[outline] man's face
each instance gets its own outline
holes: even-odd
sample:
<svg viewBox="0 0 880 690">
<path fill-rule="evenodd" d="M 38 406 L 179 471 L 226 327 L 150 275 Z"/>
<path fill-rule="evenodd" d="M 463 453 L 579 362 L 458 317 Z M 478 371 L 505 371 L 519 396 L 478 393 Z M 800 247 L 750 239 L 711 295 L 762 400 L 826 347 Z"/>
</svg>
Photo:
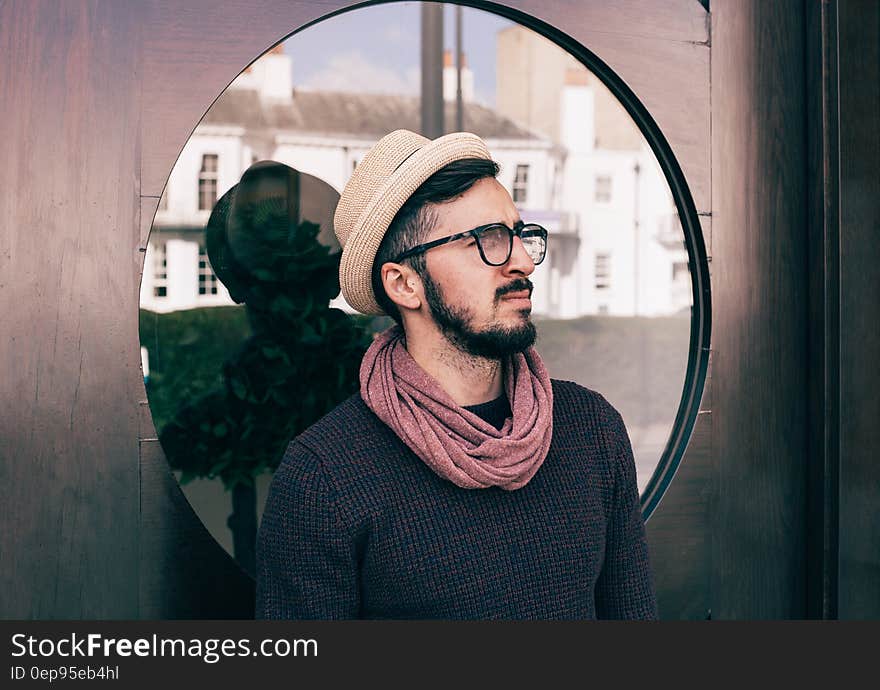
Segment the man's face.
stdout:
<svg viewBox="0 0 880 690">
<path fill-rule="evenodd" d="M 469 237 L 429 250 L 426 255 L 427 274 L 423 276 L 426 298 L 431 314 L 443 334 L 457 348 L 471 355 L 499 359 L 512 353 L 522 351 L 534 343 L 536 331 L 530 319 L 532 283 L 527 279 L 535 267 L 518 237 L 514 239 L 513 250 L 508 261 L 500 266 L 490 266 L 483 262 L 474 239 Z M 424 242 L 428 242 L 493 222 L 501 222 L 511 227 L 519 220 L 519 214 L 509 194 L 494 178 L 485 178 L 475 183 L 466 193 L 453 201 L 437 205 L 437 223 Z"/>
</svg>

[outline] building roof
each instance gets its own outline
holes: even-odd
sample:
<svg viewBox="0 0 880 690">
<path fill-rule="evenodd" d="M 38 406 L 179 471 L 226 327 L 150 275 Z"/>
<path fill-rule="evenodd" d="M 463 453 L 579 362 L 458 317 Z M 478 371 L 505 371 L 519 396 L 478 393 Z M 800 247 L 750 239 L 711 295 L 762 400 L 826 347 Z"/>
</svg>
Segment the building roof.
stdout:
<svg viewBox="0 0 880 690">
<path fill-rule="evenodd" d="M 257 90 L 231 88 L 225 91 L 208 111 L 201 124 L 246 126 L 250 129 L 276 129 L 296 132 L 364 138 L 379 138 L 391 130 L 401 128 L 420 131 L 420 97 L 407 95 L 295 90 L 291 103 L 262 103 Z M 464 103 L 464 128 L 484 138 L 540 140 L 538 135 L 525 129 L 489 108 L 475 103 Z M 455 122 L 455 102 L 445 102 L 445 122 Z"/>
</svg>

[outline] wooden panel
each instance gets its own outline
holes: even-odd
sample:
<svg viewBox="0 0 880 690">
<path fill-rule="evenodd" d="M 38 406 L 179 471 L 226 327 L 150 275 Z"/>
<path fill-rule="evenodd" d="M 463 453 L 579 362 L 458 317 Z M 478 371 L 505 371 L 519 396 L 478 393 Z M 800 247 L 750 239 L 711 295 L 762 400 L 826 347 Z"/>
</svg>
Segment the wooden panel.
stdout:
<svg viewBox="0 0 880 690">
<path fill-rule="evenodd" d="M 718 497 L 713 526 L 712 589 L 714 618 L 798 618 L 804 616 L 804 581 L 807 391 L 807 300 L 805 214 L 803 3 L 730 0 L 712 0 L 712 124 L 714 161 L 712 235 L 713 269 L 713 445 L 718 475 Z"/>
<path fill-rule="evenodd" d="M 880 505 L 877 498 L 880 476 L 878 453 L 880 446 L 880 332 L 877 325 L 880 312 L 880 244 L 877 239 L 880 228 L 880 51 L 880 5 L 874 1 L 838 0 L 839 49 L 840 185 L 840 476 L 839 537 L 840 559 L 839 582 L 839 617 L 880 619 Z"/>
<path fill-rule="evenodd" d="M 706 411 L 699 414 L 690 442 L 675 477 L 654 513 L 647 521 L 646 527 L 661 619 L 706 619 L 710 614 L 711 522 L 714 494 L 714 468 L 712 454 L 712 412 Z"/>
<path fill-rule="evenodd" d="M 837 592 L 838 558 L 837 536 L 840 456 L 839 451 L 840 285 L 839 260 L 838 143 L 837 46 L 836 2 L 806 4 L 806 28 L 808 193 L 809 203 L 807 218 L 809 265 L 810 418 L 807 499 L 807 618 L 834 619 L 838 614 Z"/>
<path fill-rule="evenodd" d="M 141 471 L 143 487 L 143 510 L 141 528 L 140 619 L 246 619 L 254 617 L 254 582 L 220 546 L 194 513 L 171 472 L 157 440 L 141 442 Z"/>
<path fill-rule="evenodd" d="M 0 618 L 129 618 L 137 616 L 138 495 L 136 382 L 138 378 L 137 278 L 130 251 L 136 242 L 140 123 L 138 73 L 139 18 L 136 4 L 111 0 L 82 3 L 27 0 L 0 2 L 0 139 L 3 143 L 3 164 L 0 168 L 0 243 L 0 312 L 3 326 L 0 341 L 0 537 Z"/>
<path fill-rule="evenodd" d="M 657 39 L 687 43 L 707 43 L 709 36 L 708 14 L 695 0 L 665 0 L 661 3 L 651 0 L 617 0 L 613 3 L 577 0 L 555 0 L 551 2 L 535 3 L 528 0 L 509 0 L 501 4 L 525 14 L 539 19 L 572 35 L 583 30 L 605 33 L 611 36 Z M 564 11 L 568 20 L 560 22 L 559 18 Z M 477 2 L 473 5 L 489 4 Z"/>
</svg>

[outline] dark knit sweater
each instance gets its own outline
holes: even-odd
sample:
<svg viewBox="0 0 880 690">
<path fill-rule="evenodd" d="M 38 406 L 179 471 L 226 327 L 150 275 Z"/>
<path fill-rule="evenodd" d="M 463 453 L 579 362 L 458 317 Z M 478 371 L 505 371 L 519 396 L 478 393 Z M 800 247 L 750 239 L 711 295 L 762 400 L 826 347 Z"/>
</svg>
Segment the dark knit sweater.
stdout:
<svg viewBox="0 0 880 690">
<path fill-rule="evenodd" d="M 462 489 L 432 472 L 355 394 L 291 442 L 273 478 L 258 535 L 256 617 L 311 619 L 529 619 L 656 618 L 656 607 L 630 444 L 620 415 L 601 395 L 570 382 L 553 381 L 554 409 L 552 446 L 542 466 L 526 486 L 512 492 L 498 488 Z"/>
</svg>

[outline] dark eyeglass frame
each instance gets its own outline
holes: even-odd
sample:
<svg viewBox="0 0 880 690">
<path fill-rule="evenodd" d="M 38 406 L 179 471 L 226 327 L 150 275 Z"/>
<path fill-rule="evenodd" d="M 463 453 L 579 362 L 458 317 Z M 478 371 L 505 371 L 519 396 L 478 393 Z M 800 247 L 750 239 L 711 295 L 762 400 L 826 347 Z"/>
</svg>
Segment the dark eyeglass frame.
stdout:
<svg viewBox="0 0 880 690">
<path fill-rule="evenodd" d="M 394 259 L 394 263 L 398 263 L 404 259 L 450 242 L 470 236 L 474 237 L 481 258 L 488 266 L 502 266 L 509 260 L 512 253 L 514 236 L 521 237 L 525 231 L 535 232 L 544 240 L 544 254 L 539 261 L 533 261 L 535 265 L 541 264 L 546 257 L 548 232 L 543 226 L 533 223 L 525 223 L 521 221 L 517 221 L 512 228 L 500 222 L 495 222 L 479 226 L 469 230 L 419 245 L 405 251 Z M 508 249 L 505 259 L 498 263 L 489 262 L 485 254 L 480 239 L 480 233 L 495 227 L 506 229 L 509 239 Z"/>
</svg>

